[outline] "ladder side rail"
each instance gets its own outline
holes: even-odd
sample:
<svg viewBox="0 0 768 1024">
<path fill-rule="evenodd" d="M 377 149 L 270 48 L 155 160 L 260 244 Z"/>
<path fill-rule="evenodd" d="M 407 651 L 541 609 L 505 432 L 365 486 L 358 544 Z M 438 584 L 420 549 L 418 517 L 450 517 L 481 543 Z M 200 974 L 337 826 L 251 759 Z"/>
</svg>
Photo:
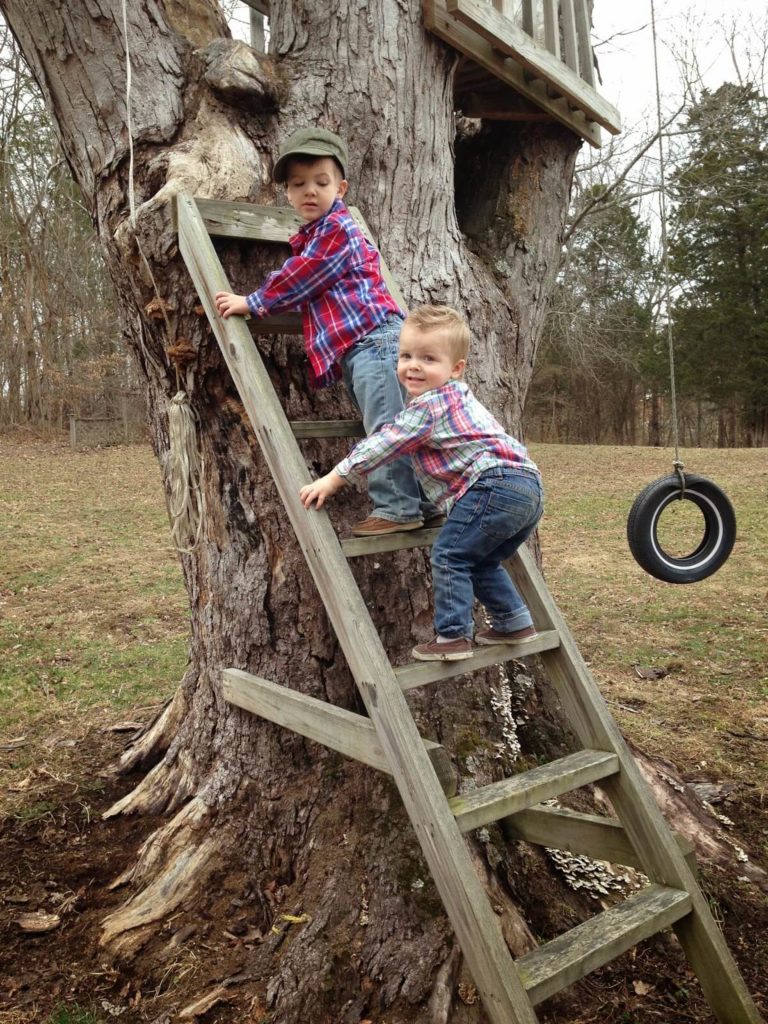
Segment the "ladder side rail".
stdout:
<svg viewBox="0 0 768 1024">
<path fill-rule="evenodd" d="M 674 925 L 674 929 L 699 980 L 710 1006 L 721 1024 L 760 1024 L 761 1018 L 721 932 L 700 889 L 649 788 L 626 744 L 582 656 L 529 551 L 523 545 L 508 568 L 536 620 L 537 612 L 560 633 L 560 647 L 543 655 L 544 662 L 568 718 L 581 743 L 592 749 L 612 750 L 619 757 L 620 773 L 602 781 L 600 787 L 606 790 L 647 875 L 652 882 L 687 891 L 691 895 L 692 913 Z"/>
<path fill-rule="evenodd" d="M 327 515 L 323 512 L 306 513 L 297 490 L 311 479 L 262 360 L 241 317 L 224 320 L 216 314 L 212 296 L 229 285 L 192 197 L 179 194 L 177 204 L 180 249 L 239 392 L 289 518 L 376 731 L 435 882 L 492 1024 L 536 1024 L 536 1017 L 515 970 L 500 929 L 434 771 L 404 697 Z"/>
</svg>

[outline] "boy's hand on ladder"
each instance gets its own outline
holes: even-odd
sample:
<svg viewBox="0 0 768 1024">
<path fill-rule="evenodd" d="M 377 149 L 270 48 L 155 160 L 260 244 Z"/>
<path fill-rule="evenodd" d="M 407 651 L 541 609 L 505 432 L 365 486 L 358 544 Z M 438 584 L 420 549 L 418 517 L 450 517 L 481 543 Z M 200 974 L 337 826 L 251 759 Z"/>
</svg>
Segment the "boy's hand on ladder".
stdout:
<svg viewBox="0 0 768 1024">
<path fill-rule="evenodd" d="M 326 499 L 334 494 L 345 485 L 346 480 L 333 469 L 331 472 L 311 483 L 302 487 L 299 492 L 302 503 L 308 510 L 315 502 L 317 510 L 322 507 Z"/>
<path fill-rule="evenodd" d="M 217 292 L 214 298 L 216 309 L 220 316 L 226 319 L 233 315 L 238 315 L 247 316 L 250 311 L 245 296 L 236 295 L 232 293 L 224 292 Z"/>
</svg>

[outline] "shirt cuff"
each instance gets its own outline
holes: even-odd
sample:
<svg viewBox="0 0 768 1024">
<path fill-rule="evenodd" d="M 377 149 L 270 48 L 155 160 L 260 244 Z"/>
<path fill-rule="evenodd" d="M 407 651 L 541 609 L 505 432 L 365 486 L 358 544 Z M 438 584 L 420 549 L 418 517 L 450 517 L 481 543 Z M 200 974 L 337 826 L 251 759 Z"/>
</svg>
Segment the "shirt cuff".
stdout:
<svg viewBox="0 0 768 1024">
<path fill-rule="evenodd" d="M 359 475 L 359 471 L 352 465 L 349 458 L 345 458 L 338 464 L 334 468 L 336 473 L 343 478 L 351 476 Z"/>
<path fill-rule="evenodd" d="M 269 316 L 268 311 L 263 302 L 261 292 L 258 290 L 246 296 L 246 301 L 250 312 L 253 317 L 257 319 L 263 318 Z"/>
</svg>

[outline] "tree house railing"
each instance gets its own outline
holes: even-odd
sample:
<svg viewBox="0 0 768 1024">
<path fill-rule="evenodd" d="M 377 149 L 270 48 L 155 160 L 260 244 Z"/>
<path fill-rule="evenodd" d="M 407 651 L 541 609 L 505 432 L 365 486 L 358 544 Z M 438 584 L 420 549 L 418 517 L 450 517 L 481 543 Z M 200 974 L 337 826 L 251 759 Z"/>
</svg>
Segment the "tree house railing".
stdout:
<svg viewBox="0 0 768 1024">
<path fill-rule="evenodd" d="M 589 0 L 424 0 L 425 26 L 464 55 L 456 76 L 457 108 L 469 116 L 511 120 L 557 119 L 595 146 L 600 146 L 600 127 L 616 135 L 621 129 L 620 113 L 598 93 L 595 87 L 595 66 L 590 34 Z"/>
</svg>

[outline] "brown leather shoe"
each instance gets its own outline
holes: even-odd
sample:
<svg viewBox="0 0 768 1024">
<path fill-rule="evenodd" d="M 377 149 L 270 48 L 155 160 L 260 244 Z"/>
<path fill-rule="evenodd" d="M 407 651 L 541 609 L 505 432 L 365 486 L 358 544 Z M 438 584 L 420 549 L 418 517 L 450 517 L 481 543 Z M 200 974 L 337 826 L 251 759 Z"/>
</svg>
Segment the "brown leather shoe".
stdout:
<svg viewBox="0 0 768 1024">
<path fill-rule="evenodd" d="M 415 646 L 412 650 L 413 657 L 421 661 L 453 661 L 471 658 L 473 653 L 473 646 L 470 640 L 463 637 L 439 643 L 437 636 L 431 641 Z"/>
<path fill-rule="evenodd" d="M 523 643 L 534 639 L 539 635 L 533 625 L 517 631 L 507 632 L 503 632 L 490 628 L 479 631 L 475 634 L 475 640 L 478 644 L 485 645 L 502 644 L 500 643 L 514 644 Z"/>
<path fill-rule="evenodd" d="M 416 530 L 422 528 L 422 521 L 418 520 L 401 523 L 392 521 L 380 517 L 370 516 L 364 520 L 354 525 L 351 530 L 352 535 L 360 537 L 379 536 L 399 532 Z"/>
</svg>

